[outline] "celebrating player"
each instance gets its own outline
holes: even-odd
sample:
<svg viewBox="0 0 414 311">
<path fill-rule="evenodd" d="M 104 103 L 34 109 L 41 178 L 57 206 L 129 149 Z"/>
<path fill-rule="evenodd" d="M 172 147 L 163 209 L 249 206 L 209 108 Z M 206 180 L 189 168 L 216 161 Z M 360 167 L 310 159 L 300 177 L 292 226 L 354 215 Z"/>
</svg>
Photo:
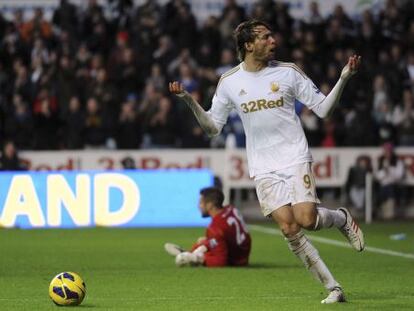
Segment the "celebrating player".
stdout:
<svg viewBox="0 0 414 311">
<path fill-rule="evenodd" d="M 350 57 L 333 89 L 326 97 L 299 68 L 291 63 L 272 61 L 276 46 L 270 27 L 265 23 L 254 19 L 240 24 L 234 34 L 239 57 L 241 63 L 221 76 L 210 110 L 206 112 L 177 81 L 169 84 L 169 89 L 188 105 L 195 115 L 202 128 L 211 136 L 218 135 L 226 122 L 231 109 L 235 109 L 241 118 L 245 130 L 247 155 L 250 175 L 255 180 L 256 190 L 263 214 L 274 219 L 280 227 L 292 252 L 297 255 L 314 277 L 323 284 L 330 293 L 321 303 L 332 303 L 346 301 L 341 286 L 334 278 L 320 257 L 319 253 L 306 237 L 301 229 L 316 230 L 335 226 L 344 234 L 352 246 L 358 251 L 362 251 L 364 247 L 364 235 L 346 208 L 332 210 L 317 206 L 320 202 L 317 197 L 315 183 L 311 168 L 312 157 L 299 118 L 295 113 L 294 104 L 296 98 L 321 118 L 329 116 L 337 103 L 348 80 L 360 67 L 360 57 L 355 55 Z"/>
<path fill-rule="evenodd" d="M 186 251 L 177 245 L 170 243 L 165 243 L 165 250 L 171 255 L 176 257 L 176 263 L 178 266 L 191 265 L 204 265 L 208 267 L 235 266 L 246 266 L 248 262 L 251 246 L 251 239 L 241 215 L 237 209 L 231 206 L 223 206 L 224 194 L 220 189 L 213 187 L 201 189 L 200 194 L 199 207 L 203 217 L 211 217 L 212 221 L 206 231 L 206 236 L 199 239 L 189 252 Z"/>
</svg>

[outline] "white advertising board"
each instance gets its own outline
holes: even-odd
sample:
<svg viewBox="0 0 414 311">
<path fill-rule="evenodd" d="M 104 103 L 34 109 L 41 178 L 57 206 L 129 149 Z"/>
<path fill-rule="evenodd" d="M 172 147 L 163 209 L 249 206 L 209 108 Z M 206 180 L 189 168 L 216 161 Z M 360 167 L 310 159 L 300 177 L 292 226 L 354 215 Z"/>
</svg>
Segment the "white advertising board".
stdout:
<svg viewBox="0 0 414 311">
<path fill-rule="evenodd" d="M 36 152 L 32 151 L 22 152 L 21 156 L 27 164 L 29 169 L 38 171 L 47 170 L 107 170 L 122 169 L 122 161 L 127 157 L 133 158 L 137 168 L 149 169 L 166 168 L 210 168 L 215 175 L 219 176 L 228 187 L 235 188 L 253 187 L 253 183 L 248 174 L 246 154 L 244 149 L 225 150 L 199 149 L 186 150 L 178 149 L 164 149 L 162 150 L 146 150 L 114 151 L 93 150 L 44 152 Z M 342 187 L 346 181 L 349 168 L 353 165 L 359 156 L 366 155 L 371 159 L 374 170 L 377 166 L 381 152 L 381 148 L 313 148 L 312 152 L 314 159 L 313 168 L 318 187 Z M 398 148 L 397 153 L 403 159 L 407 169 L 406 184 L 414 185 L 414 148 Z"/>
</svg>

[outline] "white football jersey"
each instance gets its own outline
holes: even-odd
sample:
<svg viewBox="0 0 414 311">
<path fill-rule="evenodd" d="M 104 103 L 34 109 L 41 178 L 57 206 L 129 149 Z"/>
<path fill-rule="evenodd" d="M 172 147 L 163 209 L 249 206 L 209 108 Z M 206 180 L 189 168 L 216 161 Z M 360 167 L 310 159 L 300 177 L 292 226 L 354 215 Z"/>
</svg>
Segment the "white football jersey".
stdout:
<svg viewBox="0 0 414 311">
<path fill-rule="evenodd" d="M 285 168 L 296 164 L 313 161 L 299 117 L 295 114 L 295 98 L 311 109 L 326 98 L 309 78 L 295 64 L 272 61 L 266 68 L 257 72 L 249 72 L 243 69 L 243 62 L 223 75 L 218 84 L 211 108 L 208 112 L 214 121 L 221 129 L 226 122 L 231 109 L 236 109 L 242 121 L 246 137 L 246 144 L 249 172 L 251 177 Z"/>
</svg>

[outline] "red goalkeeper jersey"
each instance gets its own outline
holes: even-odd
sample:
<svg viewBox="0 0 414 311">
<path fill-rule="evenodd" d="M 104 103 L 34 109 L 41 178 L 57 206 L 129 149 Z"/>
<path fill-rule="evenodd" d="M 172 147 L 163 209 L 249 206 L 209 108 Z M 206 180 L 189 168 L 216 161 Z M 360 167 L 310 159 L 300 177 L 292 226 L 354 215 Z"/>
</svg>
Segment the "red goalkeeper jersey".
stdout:
<svg viewBox="0 0 414 311">
<path fill-rule="evenodd" d="M 206 239 L 200 243 L 196 244 L 193 248 L 193 250 L 200 245 L 205 245 L 208 249 L 205 255 L 205 259 L 204 264 L 209 267 L 220 266 L 240 266 L 247 265 L 251 247 L 251 238 L 240 212 L 232 206 L 225 206 L 222 212 L 213 217 L 211 222 L 206 231 Z"/>
</svg>

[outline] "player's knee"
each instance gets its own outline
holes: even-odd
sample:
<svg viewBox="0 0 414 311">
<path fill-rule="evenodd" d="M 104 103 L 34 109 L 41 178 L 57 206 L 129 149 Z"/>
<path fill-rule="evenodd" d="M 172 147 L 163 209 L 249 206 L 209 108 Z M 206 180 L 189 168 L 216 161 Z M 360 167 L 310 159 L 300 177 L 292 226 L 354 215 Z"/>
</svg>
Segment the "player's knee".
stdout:
<svg viewBox="0 0 414 311">
<path fill-rule="evenodd" d="M 281 225 L 280 223 L 280 228 L 285 237 L 291 237 L 298 233 L 299 232 L 301 228 L 300 227 L 297 223 L 282 223 Z"/>
<path fill-rule="evenodd" d="M 317 216 L 317 214 L 313 213 L 307 213 L 302 215 L 301 215 L 300 219 L 296 219 L 296 220 L 301 227 L 306 229 L 309 230 L 313 230 L 315 227 Z"/>
</svg>

